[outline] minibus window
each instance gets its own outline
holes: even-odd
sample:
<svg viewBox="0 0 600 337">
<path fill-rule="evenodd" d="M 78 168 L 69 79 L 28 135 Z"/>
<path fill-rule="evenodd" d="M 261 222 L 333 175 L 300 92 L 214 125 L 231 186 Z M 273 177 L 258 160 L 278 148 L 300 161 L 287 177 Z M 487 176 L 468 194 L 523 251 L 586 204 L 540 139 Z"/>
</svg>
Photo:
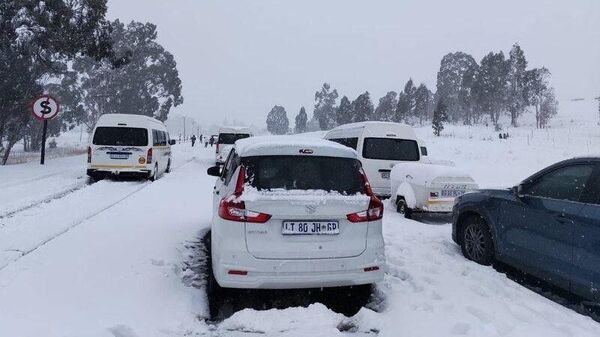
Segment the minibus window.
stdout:
<svg viewBox="0 0 600 337">
<path fill-rule="evenodd" d="M 148 130 L 143 128 L 121 127 L 97 127 L 93 139 L 93 145 L 106 145 L 129 146 L 148 146 Z"/>
<path fill-rule="evenodd" d="M 392 160 L 397 161 L 417 161 L 420 159 L 419 150 L 419 146 L 415 140 L 411 140 L 388 138 L 365 138 L 363 148 L 363 157 L 367 159 Z"/>
</svg>

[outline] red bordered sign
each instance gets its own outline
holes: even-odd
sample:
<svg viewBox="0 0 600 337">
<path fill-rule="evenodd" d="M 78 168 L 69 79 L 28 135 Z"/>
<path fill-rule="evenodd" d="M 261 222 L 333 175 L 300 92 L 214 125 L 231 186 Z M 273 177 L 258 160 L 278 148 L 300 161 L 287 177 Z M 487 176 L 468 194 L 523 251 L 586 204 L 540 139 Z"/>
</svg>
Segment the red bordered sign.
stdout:
<svg viewBox="0 0 600 337">
<path fill-rule="evenodd" d="M 56 99 L 51 96 L 47 95 L 43 95 L 38 97 L 33 101 L 32 106 L 32 112 L 35 118 L 42 120 L 50 120 L 58 116 L 58 114 L 60 111 L 60 103 Z"/>
</svg>

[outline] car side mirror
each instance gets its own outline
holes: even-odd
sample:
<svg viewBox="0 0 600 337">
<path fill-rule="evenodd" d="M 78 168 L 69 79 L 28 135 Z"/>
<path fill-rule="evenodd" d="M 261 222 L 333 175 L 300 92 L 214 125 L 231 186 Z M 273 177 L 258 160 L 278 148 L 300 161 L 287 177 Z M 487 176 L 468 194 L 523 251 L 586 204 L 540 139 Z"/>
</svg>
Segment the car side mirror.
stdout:
<svg viewBox="0 0 600 337">
<path fill-rule="evenodd" d="M 210 176 L 220 177 L 221 175 L 221 166 L 214 166 L 207 169 L 207 174 Z"/>
<path fill-rule="evenodd" d="M 517 198 L 520 198 L 524 196 L 524 188 L 523 184 L 520 184 L 512 188 L 513 192 Z"/>
<path fill-rule="evenodd" d="M 169 139 L 169 145 L 175 145 L 176 144 L 176 140 L 171 139 L 170 141 Z"/>
</svg>

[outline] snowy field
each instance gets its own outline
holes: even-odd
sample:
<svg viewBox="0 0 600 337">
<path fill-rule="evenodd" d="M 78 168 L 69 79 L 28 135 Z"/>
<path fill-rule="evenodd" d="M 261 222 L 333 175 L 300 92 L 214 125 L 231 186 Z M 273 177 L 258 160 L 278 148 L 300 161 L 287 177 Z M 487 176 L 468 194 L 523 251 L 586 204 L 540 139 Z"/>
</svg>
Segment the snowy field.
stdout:
<svg viewBox="0 0 600 337">
<path fill-rule="evenodd" d="M 102 337 L 201 336 L 528 336 L 600 336 L 600 323 L 522 286 L 490 267 L 481 266 L 464 259 L 450 237 L 451 226 L 443 220 L 420 222 L 401 218 L 388 203 L 384 219 L 384 230 L 388 268 L 385 280 L 377 285 L 372 302 L 352 317 L 346 317 L 319 303 L 304 307 L 263 310 L 244 309 L 219 322 L 209 322 L 207 300 L 201 273 L 203 258 L 197 244 L 210 227 L 213 179 L 205 174 L 214 159 L 213 149 L 193 148 L 186 144 L 174 146 L 174 170 L 156 182 L 134 181 L 103 181 L 89 185 L 85 176 L 85 156 L 54 159 L 43 168 L 33 163 L 0 167 L 0 336 Z M 543 167 L 559 160 L 600 150 L 600 130 L 591 120 L 575 122 L 567 115 L 558 118 L 550 130 L 533 130 L 528 127 L 509 129 L 511 139 L 501 141 L 491 129 L 448 126 L 441 138 L 432 138 L 430 126 L 416 131 L 427 144 L 432 157 L 453 161 L 476 178 L 483 187 L 509 187 Z"/>
</svg>

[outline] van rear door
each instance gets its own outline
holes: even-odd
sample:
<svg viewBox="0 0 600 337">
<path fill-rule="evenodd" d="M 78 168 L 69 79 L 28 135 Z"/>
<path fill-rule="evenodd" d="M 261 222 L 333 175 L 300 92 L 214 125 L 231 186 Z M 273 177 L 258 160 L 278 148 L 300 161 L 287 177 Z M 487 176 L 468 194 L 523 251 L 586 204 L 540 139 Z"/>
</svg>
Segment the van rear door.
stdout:
<svg viewBox="0 0 600 337">
<path fill-rule="evenodd" d="M 420 157 L 420 150 L 417 141 L 412 139 L 385 138 L 368 137 L 363 140 L 361 155 L 363 159 L 363 165 L 373 189 L 377 195 L 390 195 L 390 173 L 393 166 L 398 163 L 404 161 L 419 161 Z"/>
<path fill-rule="evenodd" d="M 100 126 L 95 129 L 92 141 L 92 165 L 108 169 L 112 168 L 116 169 L 123 168 L 140 166 L 145 163 L 146 157 L 146 150 L 149 144 L 149 134 L 146 128 L 111 126 Z M 143 156 L 144 162 L 140 161 Z"/>
</svg>

